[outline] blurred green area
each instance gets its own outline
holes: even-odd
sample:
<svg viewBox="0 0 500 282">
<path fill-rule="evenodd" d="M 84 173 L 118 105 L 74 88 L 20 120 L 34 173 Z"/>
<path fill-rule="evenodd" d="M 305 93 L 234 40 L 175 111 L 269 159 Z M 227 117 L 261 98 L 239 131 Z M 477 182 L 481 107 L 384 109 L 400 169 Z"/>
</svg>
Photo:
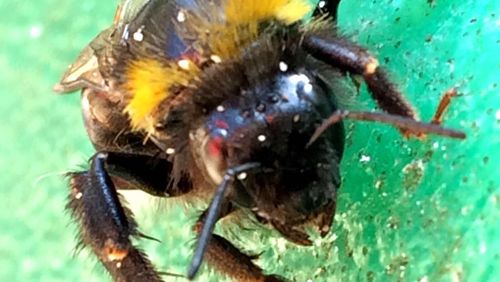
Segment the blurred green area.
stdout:
<svg viewBox="0 0 500 282">
<path fill-rule="evenodd" d="M 342 164 L 344 182 L 338 200 L 338 209 L 333 232 L 323 240 L 315 240 L 312 248 L 295 247 L 269 230 L 245 230 L 230 228 L 222 231 L 237 243 L 256 253 L 263 252 L 259 262 L 265 269 L 302 281 L 498 281 L 500 277 L 500 140 L 500 2 L 481 0 L 372 0 L 344 0 L 341 5 L 339 24 L 349 37 L 371 48 L 420 112 L 423 119 L 430 119 L 442 92 L 455 85 L 462 95 L 454 101 L 446 117 L 445 125 L 467 131 L 468 139 L 464 142 L 433 136 L 424 141 L 402 139 L 394 129 L 382 125 L 361 123 L 348 123 L 349 130 L 346 154 Z M 73 258 L 75 228 L 64 210 L 67 188 L 62 174 L 83 164 L 93 151 L 88 141 L 81 121 L 78 95 L 56 96 L 50 89 L 78 53 L 98 32 L 111 23 L 116 3 L 108 1 L 27 1 L 1 0 L 0 5 L 3 14 L 0 20 L 0 88 L 3 94 L 0 104 L 0 251 L 0 281 L 106 281 L 106 273 L 86 251 Z M 189 260 L 193 241 L 189 221 L 193 222 L 196 216 L 192 211 L 185 213 L 180 204 L 155 202 L 138 193 L 129 198 L 144 232 L 163 242 L 140 242 L 161 270 L 184 274 Z M 373 104 L 364 88 L 355 107 L 371 109 Z M 219 281 L 215 273 L 205 270 L 198 281 Z"/>
</svg>

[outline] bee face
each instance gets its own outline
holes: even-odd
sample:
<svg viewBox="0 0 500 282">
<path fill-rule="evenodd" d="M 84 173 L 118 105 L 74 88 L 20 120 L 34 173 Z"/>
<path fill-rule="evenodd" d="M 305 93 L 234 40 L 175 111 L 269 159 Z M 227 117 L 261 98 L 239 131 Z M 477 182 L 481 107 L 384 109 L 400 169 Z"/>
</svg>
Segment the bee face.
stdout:
<svg viewBox="0 0 500 282">
<path fill-rule="evenodd" d="M 226 240 L 212 233 L 216 221 L 235 211 L 243 209 L 263 223 L 270 225 L 290 241 L 303 245 L 311 245 L 305 227 L 312 224 L 323 237 L 328 232 L 335 212 L 337 190 L 341 183 L 339 166 L 343 153 L 345 133 L 341 120 L 347 118 L 384 122 L 394 125 L 407 135 L 433 133 L 464 139 L 463 133 L 443 128 L 438 125 L 418 122 L 416 113 L 367 50 L 340 36 L 326 17 L 302 21 L 314 8 L 305 0 L 184 0 L 123 0 L 113 24 L 85 48 L 77 61 L 64 76 L 56 90 L 67 92 L 82 88 L 82 107 L 87 130 L 96 150 L 88 170 L 70 174 L 71 193 L 69 207 L 75 220 L 80 224 L 83 243 L 90 247 L 116 281 L 161 281 L 160 277 L 145 255 L 134 246 L 130 237 L 145 237 L 120 201 L 117 190 L 137 188 L 159 197 L 186 196 L 184 200 L 203 199 L 209 204 L 193 228 L 198 233 L 198 243 L 187 277 L 193 279 L 204 257 L 212 266 L 239 281 L 282 281 L 279 277 L 265 274 L 251 262 L 253 258 L 240 252 Z M 363 77 L 372 96 L 385 113 L 348 112 L 338 102 L 340 79 L 346 72 Z M 339 1 L 319 1 L 334 15 Z M 435 117 L 438 124 L 446 107 L 444 102 Z"/>
<path fill-rule="evenodd" d="M 334 200 L 335 191 L 340 183 L 338 167 L 343 149 L 343 130 L 340 122 L 311 147 L 306 146 L 315 129 L 331 112 L 336 110 L 336 104 L 328 98 L 329 89 L 322 88 L 314 75 L 303 68 L 287 69 L 282 66 L 286 63 L 277 61 L 273 76 L 238 90 L 238 95 L 223 101 L 207 114 L 206 122 L 191 132 L 192 140 L 191 147 L 199 158 L 199 166 L 211 179 L 214 184 L 221 182 L 228 167 L 251 162 L 261 163 L 258 171 L 241 175 L 239 180 L 238 191 L 232 200 L 237 204 L 252 209 L 258 217 L 287 224 L 301 224 Z"/>
</svg>

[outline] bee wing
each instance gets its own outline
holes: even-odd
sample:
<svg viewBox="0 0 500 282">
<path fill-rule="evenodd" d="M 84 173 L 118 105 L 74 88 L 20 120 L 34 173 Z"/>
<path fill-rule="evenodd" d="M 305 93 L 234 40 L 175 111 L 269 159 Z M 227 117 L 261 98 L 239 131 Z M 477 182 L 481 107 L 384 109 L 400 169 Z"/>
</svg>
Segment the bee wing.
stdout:
<svg viewBox="0 0 500 282">
<path fill-rule="evenodd" d="M 115 62 L 112 59 L 112 49 L 114 44 L 119 42 L 126 31 L 126 27 L 127 23 L 133 20 L 139 12 L 150 0 L 121 0 L 116 12 L 114 21 L 111 27 L 104 30 L 95 38 L 82 50 L 74 63 L 70 65 L 63 75 L 59 83 L 54 86 L 54 91 L 65 93 L 72 92 L 84 88 L 90 88 L 99 91 L 109 92 L 111 85 L 109 72 L 110 66 Z"/>
<path fill-rule="evenodd" d="M 141 9 L 152 0 L 121 0 L 116 12 L 115 19 L 115 25 L 122 25 L 129 22 L 134 19 Z"/>
<path fill-rule="evenodd" d="M 72 92 L 84 88 L 90 88 L 102 91 L 109 91 L 107 83 L 99 69 L 99 59 L 97 50 L 101 50 L 106 48 L 106 41 L 102 39 L 109 36 L 113 31 L 112 27 L 100 33 L 92 42 L 83 49 L 74 63 L 70 65 L 62 77 L 59 83 L 54 86 L 54 91 L 65 93 Z"/>
</svg>

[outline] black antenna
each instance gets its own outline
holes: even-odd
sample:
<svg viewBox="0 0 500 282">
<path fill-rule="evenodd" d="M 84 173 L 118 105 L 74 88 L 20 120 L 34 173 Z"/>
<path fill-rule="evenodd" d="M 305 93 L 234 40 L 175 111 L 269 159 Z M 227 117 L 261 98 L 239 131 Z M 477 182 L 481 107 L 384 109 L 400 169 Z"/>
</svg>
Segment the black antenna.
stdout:
<svg viewBox="0 0 500 282">
<path fill-rule="evenodd" d="M 411 118 L 379 112 L 373 112 L 355 111 L 351 112 L 346 110 L 337 110 L 317 128 L 307 144 L 306 147 L 308 147 L 318 139 L 324 131 L 334 124 L 339 122 L 343 119 L 350 119 L 377 122 L 390 124 L 400 129 L 406 130 L 418 136 L 424 134 L 434 134 L 460 139 L 465 139 L 466 137 L 465 133 L 455 130 L 445 128 L 437 124 L 420 122 Z"/>
<path fill-rule="evenodd" d="M 254 169 L 261 165 L 258 163 L 246 163 L 246 164 L 235 166 L 227 169 L 225 173 L 222 181 L 218 186 L 210 204 L 207 210 L 207 215 L 203 221 L 203 225 L 201 233 L 199 237 L 195 252 L 190 265 L 187 276 L 188 279 L 193 279 L 200 267 L 207 247 L 212 235 L 212 233 L 219 216 L 221 205 L 225 197 L 226 191 L 229 186 L 237 175 L 244 172 Z"/>
</svg>

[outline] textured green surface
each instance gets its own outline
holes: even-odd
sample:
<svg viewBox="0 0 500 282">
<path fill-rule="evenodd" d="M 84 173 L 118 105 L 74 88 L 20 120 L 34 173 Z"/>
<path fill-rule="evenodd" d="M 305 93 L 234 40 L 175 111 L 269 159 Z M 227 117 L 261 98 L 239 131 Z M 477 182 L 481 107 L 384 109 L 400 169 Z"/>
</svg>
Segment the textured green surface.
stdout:
<svg viewBox="0 0 500 282">
<path fill-rule="evenodd" d="M 420 111 L 424 119 L 430 118 L 441 93 L 455 85 L 463 95 L 455 100 L 446 120 L 447 125 L 465 130 L 469 138 L 463 142 L 433 136 L 424 142 L 403 140 L 394 129 L 381 125 L 350 123 L 348 145 L 342 166 L 344 179 L 333 233 L 325 239 L 315 241 L 314 248 L 298 248 L 267 231 L 255 232 L 231 229 L 230 237 L 256 252 L 264 251 L 260 262 L 267 269 L 303 281 L 310 279 L 314 281 L 417 281 L 498 281 L 500 276 L 500 96 L 500 2 L 492 0 L 375 1 L 345 0 L 340 9 L 340 26 L 353 38 L 371 48 Z M 60 173 L 83 164 L 92 153 L 81 122 L 78 95 L 56 96 L 51 91 L 52 85 L 85 44 L 112 20 L 115 4 L 107 1 L 27 1 L 1 0 L 0 41 L 0 135 L 0 281 L 106 281 L 104 272 L 86 252 L 72 259 L 74 228 L 64 210 L 67 189 Z M 162 244 L 147 242 L 143 244 L 162 270 L 183 273 L 188 262 L 192 240 L 186 221 L 195 219 L 193 213 L 185 216 L 181 208 L 171 205 L 158 209 L 159 204 L 135 195 L 133 199 L 143 231 L 162 240 Z M 372 108 L 373 104 L 364 91 L 354 107 Z M 207 271 L 199 281 L 217 281 L 216 276 Z"/>
</svg>

